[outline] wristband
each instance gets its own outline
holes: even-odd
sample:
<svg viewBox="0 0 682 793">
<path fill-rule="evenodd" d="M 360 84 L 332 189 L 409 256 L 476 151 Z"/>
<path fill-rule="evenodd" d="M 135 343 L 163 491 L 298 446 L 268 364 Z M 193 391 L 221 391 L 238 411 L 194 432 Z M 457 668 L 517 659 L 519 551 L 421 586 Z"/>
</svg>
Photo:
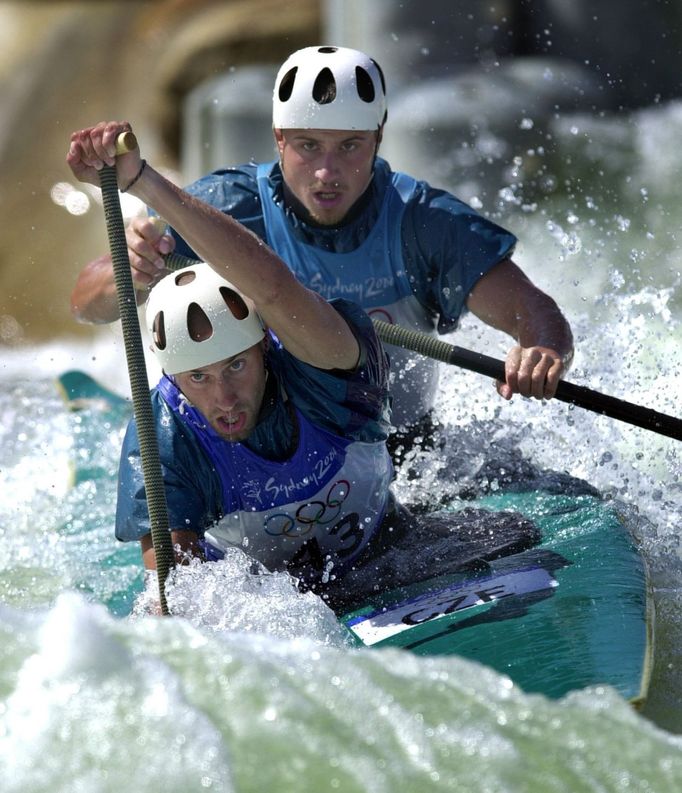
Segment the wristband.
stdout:
<svg viewBox="0 0 682 793">
<path fill-rule="evenodd" d="M 140 168 L 137 174 L 124 189 L 120 190 L 121 193 L 125 193 L 129 191 L 138 180 L 139 180 L 143 173 L 147 164 L 146 160 L 142 159 Z"/>
</svg>

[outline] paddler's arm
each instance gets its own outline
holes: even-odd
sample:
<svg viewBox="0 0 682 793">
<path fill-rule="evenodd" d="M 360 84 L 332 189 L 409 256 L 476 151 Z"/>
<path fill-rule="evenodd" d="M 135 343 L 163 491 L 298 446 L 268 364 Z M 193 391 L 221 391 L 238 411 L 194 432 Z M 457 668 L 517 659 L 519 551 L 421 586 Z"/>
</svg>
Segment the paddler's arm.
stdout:
<svg viewBox="0 0 682 793">
<path fill-rule="evenodd" d="M 175 560 L 177 564 L 186 564 L 189 558 L 195 557 L 200 558 L 203 556 L 199 545 L 197 532 L 187 530 L 173 530 L 171 533 L 171 539 L 175 554 Z M 145 569 L 150 570 L 156 570 L 156 564 L 155 551 L 152 542 L 151 534 L 147 534 L 141 538 L 142 558 Z"/>
<path fill-rule="evenodd" d="M 568 368 L 573 357 L 573 338 L 570 326 L 554 300 L 535 286 L 515 263 L 505 258 L 476 283 L 467 300 L 467 307 L 484 322 L 512 336 L 518 343 L 508 351 L 505 362 L 506 382 L 497 384 L 498 394 L 509 400 L 515 393 L 540 399 L 548 399 L 554 396 L 560 379 Z"/>
<path fill-rule="evenodd" d="M 146 299 L 149 290 L 161 277 L 167 273 L 162 256 L 173 251 L 175 244 L 173 237 L 165 234 L 153 218 L 133 218 L 126 231 L 126 238 L 137 305 L 141 305 Z M 111 256 L 107 253 L 88 263 L 78 275 L 71 297 L 71 313 L 78 322 L 94 324 L 110 323 L 119 319 L 119 310 Z"/>
<path fill-rule="evenodd" d="M 339 313 L 320 296 L 304 287 L 276 254 L 258 237 L 233 219 L 183 191 L 149 166 L 144 166 L 138 149 L 116 157 L 116 140 L 120 134 L 132 130 L 127 122 L 102 122 L 94 127 L 73 133 L 67 161 L 74 174 L 80 181 L 99 184 L 98 171 L 106 164 L 116 166 L 119 185 L 157 211 L 215 271 L 234 284 L 237 289 L 251 298 L 262 318 L 292 355 L 309 364 L 322 369 L 354 370 L 361 351 L 352 330 Z"/>
</svg>

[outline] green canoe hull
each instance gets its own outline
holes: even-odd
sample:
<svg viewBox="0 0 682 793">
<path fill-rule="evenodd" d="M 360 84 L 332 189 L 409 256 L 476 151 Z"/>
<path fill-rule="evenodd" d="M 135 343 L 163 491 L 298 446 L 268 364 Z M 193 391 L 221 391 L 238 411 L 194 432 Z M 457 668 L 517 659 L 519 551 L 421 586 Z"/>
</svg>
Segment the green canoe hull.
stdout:
<svg viewBox="0 0 682 793">
<path fill-rule="evenodd" d="M 535 548 L 483 564 L 477 569 L 425 581 L 384 594 L 341 618 L 361 646 L 404 648 L 421 655 L 456 655 L 472 659 L 503 673 L 527 692 L 536 692 L 554 698 L 587 686 L 610 685 L 638 706 L 645 700 L 650 677 L 653 646 L 653 607 L 646 566 L 614 505 L 591 495 L 567 496 L 538 491 L 490 495 L 467 503 L 492 510 L 513 510 L 534 521 L 544 538 Z"/>
</svg>

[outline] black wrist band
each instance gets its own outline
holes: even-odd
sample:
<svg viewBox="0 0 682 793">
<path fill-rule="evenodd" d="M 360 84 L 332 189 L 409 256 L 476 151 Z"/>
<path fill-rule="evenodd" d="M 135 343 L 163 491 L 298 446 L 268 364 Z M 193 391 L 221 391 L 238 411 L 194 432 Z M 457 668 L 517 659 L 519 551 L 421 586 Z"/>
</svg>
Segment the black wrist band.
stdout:
<svg viewBox="0 0 682 793">
<path fill-rule="evenodd" d="M 129 191 L 132 186 L 139 180 L 147 164 L 146 160 L 142 159 L 140 168 L 137 174 L 124 189 L 120 190 L 121 193 L 125 193 Z"/>
</svg>

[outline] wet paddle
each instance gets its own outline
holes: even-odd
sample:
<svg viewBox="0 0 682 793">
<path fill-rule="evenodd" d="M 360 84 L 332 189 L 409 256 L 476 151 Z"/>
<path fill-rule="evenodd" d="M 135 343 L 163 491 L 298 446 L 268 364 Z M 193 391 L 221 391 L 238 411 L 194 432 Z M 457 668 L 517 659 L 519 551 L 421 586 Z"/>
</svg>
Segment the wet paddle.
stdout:
<svg viewBox="0 0 682 793">
<path fill-rule="evenodd" d="M 555 398 L 559 400 L 678 440 L 682 440 L 682 420 L 635 404 L 630 403 L 566 381 L 560 381 Z M 442 362 L 470 370 L 498 380 L 505 380 L 504 362 L 485 355 L 452 345 L 434 338 L 422 332 L 409 330 L 405 328 L 379 320 L 373 320 L 378 335 L 383 342 L 410 350 Z"/>
<path fill-rule="evenodd" d="M 150 523 L 152 543 L 155 551 L 161 611 L 164 615 L 168 614 L 165 592 L 165 581 L 174 562 L 174 556 L 169 528 L 165 490 L 163 481 L 143 347 L 137 312 L 135 294 L 118 191 L 116 168 L 105 165 L 100 173 L 100 178 L 106 225 L 113 265 L 115 283 L 122 326 L 134 413 L 136 422 Z M 117 140 L 117 155 L 129 152 L 137 148 L 137 142 L 132 132 L 120 134 Z"/>
</svg>

